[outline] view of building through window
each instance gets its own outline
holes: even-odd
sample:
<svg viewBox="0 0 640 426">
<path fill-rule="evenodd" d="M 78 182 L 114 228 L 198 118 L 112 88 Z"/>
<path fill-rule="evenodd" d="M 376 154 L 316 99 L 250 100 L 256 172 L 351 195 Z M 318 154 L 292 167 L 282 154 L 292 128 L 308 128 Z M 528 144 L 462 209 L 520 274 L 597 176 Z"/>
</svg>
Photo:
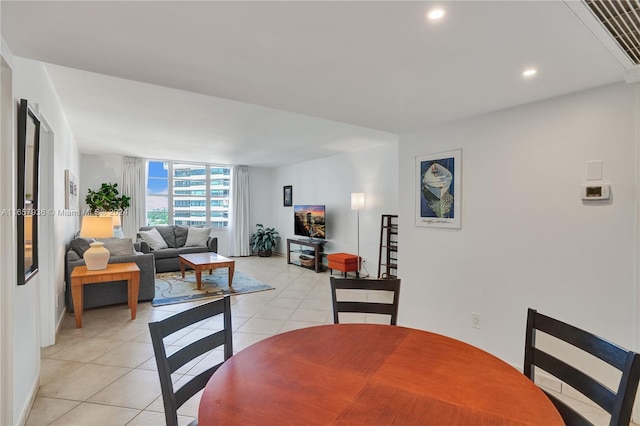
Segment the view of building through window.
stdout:
<svg viewBox="0 0 640 426">
<path fill-rule="evenodd" d="M 187 226 L 197 226 L 228 227 L 229 207 L 231 166 L 225 166 L 156 161 L 148 161 L 146 209 L 148 225 L 156 225 L 171 224 Z"/>
</svg>

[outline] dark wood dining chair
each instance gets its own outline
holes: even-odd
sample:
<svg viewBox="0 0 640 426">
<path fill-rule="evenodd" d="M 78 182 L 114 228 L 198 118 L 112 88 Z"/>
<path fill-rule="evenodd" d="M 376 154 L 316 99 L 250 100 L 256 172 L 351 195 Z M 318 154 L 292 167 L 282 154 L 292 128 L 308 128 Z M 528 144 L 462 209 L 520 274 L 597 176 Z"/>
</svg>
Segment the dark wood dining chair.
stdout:
<svg viewBox="0 0 640 426">
<path fill-rule="evenodd" d="M 610 426 L 628 426 L 640 377 L 640 354 L 627 350 L 591 333 L 539 313 L 533 309 L 529 309 L 527 318 L 524 369 L 524 374 L 533 381 L 536 367 L 552 375 L 575 389 L 604 409 L 611 415 Z M 536 331 L 543 332 L 582 350 L 607 363 L 621 372 L 617 390 L 613 390 L 566 362 L 555 357 L 536 346 Z M 593 424 L 572 408 L 551 394 L 545 391 L 558 410 L 567 426 Z"/>
<path fill-rule="evenodd" d="M 349 279 L 330 277 L 333 307 L 334 323 L 339 324 L 339 312 L 363 313 L 382 314 L 390 315 L 390 325 L 396 325 L 397 321 L 398 308 L 400 285 L 401 279 L 365 279 L 361 278 Z M 387 291 L 393 293 L 393 302 L 391 303 L 360 301 L 338 299 L 336 292 L 338 289 L 361 290 L 365 291 L 372 290 Z"/>
<path fill-rule="evenodd" d="M 224 357 L 225 361 L 233 355 L 230 298 L 228 296 L 187 310 L 169 317 L 163 320 L 149 323 L 149 327 L 156 360 L 164 404 L 165 418 L 167 426 L 178 426 L 177 409 L 205 386 L 212 375 L 224 361 L 219 363 L 198 374 L 176 390 L 171 378 L 171 374 L 190 361 L 220 346 L 224 346 Z M 198 329 L 210 333 L 185 346 L 168 356 L 164 338 L 187 327 L 218 315 L 222 315 L 223 325 L 221 329 Z M 190 424 L 190 426 L 197 425 L 197 419 Z"/>
</svg>

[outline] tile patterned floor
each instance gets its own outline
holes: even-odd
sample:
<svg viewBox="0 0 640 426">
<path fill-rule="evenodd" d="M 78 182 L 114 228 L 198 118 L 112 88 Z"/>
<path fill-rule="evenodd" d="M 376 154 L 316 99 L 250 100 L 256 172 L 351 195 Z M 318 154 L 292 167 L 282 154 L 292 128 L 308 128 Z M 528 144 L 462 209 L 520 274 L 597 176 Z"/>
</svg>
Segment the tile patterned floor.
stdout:
<svg viewBox="0 0 640 426">
<path fill-rule="evenodd" d="M 164 425 L 164 419 L 161 393 L 147 323 L 164 318 L 192 306 L 197 303 L 186 303 L 153 308 L 149 303 L 141 303 L 138 307 L 137 319 L 131 322 L 128 307 L 123 305 L 86 310 L 83 316 L 83 329 L 76 329 L 74 318 L 67 315 L 55 345 L 42 349 L 41 386 L 26 424 L 30 426 L 61 425 L 67 426 L 114 425 Z M 331 302 L 328 272 L 318 273 L 286 263 L 283 257 L 274 256 L 269 258 L 236 258 L 236 269 L 272 286 L 273 290 L 232 297 L 232 314 L 234 351 L 237 352 L 256 342 L 278 333 L 332 322 Z M 175 373 L 174 380 L 178 381 L 185 375 L 194 375 L 221 360 L 221 351 L 188 364 Z M 179 409 L 179 423 L 184 426 L 196 417 L 200 394 L 198 394 Z M 389 320 L 374 315 L 352 314 L 349 318 L 341 317 L 341 321 L 368 322 L 384 322 Z M 599 424 L 607 424 L 606 417 L 596 409 L 585 404 L 583 408 Z M 181 333 L 171 345 L 178 347 L 183 340 L 197 336 L 198 329 L 194 328 Z"/>
</svg>

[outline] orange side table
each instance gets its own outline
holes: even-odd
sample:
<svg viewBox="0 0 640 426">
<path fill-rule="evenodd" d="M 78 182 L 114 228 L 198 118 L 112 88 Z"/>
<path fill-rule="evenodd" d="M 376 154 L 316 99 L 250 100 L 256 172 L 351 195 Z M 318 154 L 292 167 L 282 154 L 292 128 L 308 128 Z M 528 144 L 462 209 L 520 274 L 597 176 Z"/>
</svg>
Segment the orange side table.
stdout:
<svg viewBox="0 0 640 426">
<path fill-rule="evenodd" d="M 136 263 L 132 262 L 126 262 L 128 263 L 108 264 L 106 269 L 102 270 L 87 270 L 86 266 L 76 266 L 72 272 L 71 277 L 72 298 L 76 323 L 76 328 L 82 328 L 83 297 L 83 286 L 89 284 L 114 281 L 128 280 L 128 305 L 131 310 L 131 318 L 133 321 L 136 317 L 140 280 L 140 270 Z"/>
<path fill-rule="evenodd" d="M 345 253 L 336 253 L 327 255 L 328 263 L 328 267 L 332 275 L 333 269 L 343 272 L 345 279 L 348 272 L 355 272 L 357 278 L 359 277 L 358 256 L 353 254 Z"/>
</svg>

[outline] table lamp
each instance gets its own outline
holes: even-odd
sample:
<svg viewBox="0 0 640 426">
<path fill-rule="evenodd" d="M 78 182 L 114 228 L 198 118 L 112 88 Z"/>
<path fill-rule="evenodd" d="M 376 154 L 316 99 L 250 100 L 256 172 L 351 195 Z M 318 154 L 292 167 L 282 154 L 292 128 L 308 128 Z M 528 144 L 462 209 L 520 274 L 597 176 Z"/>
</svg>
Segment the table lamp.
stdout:
<svg viewBox="0 0 640 426">
<path fill-rule="evenodd" d="M 117 211 L 108 211 L 99 213 L 99 216 L 107 216 L 112 218 L 113 220 L 114 236 L 120 238 L 125 238 L 122 230 L 121 217 L 121 213 Z"/>
<path fill-rule="evenodd" d="M 365 193 L 351 193 L 351 209 L 357 211 L 357 255 L 358 267 L 357 272 L 359 276 L 361 265 L 361 261 L 359 253 L 359 211 L 364 209 L 365 205 Z"/>
<path fill-rule="evenodd" d="M 113 217 L 109 216 L 84 216 L 82 222 L 80 237 L 89 238 L 108 238 L 113 237 L 114 233 L 113 228 Z M 86 250 L 83 256 L 86 264 L 87 270 L 101 270 L 106 269 L 110 255 L 109 251 L 104 247 L 104 243 L 96 241 L 90 244 L 90 248 Z"/>
</svg>

